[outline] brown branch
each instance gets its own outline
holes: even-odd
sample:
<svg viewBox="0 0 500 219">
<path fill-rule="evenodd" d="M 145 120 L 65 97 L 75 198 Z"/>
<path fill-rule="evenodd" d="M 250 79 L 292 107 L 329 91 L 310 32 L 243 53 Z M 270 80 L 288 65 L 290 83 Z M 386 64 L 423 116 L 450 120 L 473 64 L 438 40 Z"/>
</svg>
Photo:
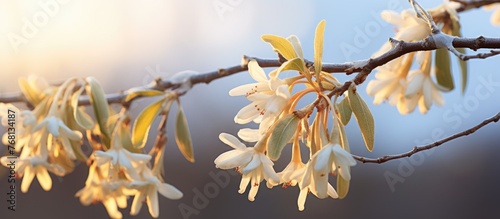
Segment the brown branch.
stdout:
<svg viewBox="0 0 500 219">
<path fill-rule="evenodd" d="M 431 36 L 423 40 L 415 42 L 407 42 L 390 39 L 393 44 L 393 48 L 380 56 L 372 59 L 361 60 L 353 62 L 326 64 L 322 65 L 322 70 L 329 73 L 342 72 L 349 74 L 359 72 L 352 80 L 347 82 L 342 86 L 335 89 L 329 94 L 330 97 L 336 94 L 340 94 L 347 90 L 350 84 L 353 82 L 358 85 L 364 82 L 369 74 L 377 67 L 385 64 L 405 54 L 418 51 L 435 50 L 437 48 Z M 188 79 L 192 85 L 203 83 L 209 83 L 214 80 L 249 70 L 247 64 L 249 60 L 254 60 L 258 62 L 261 67 L 279 67 L 283 63 L 278 59 L 264 59 L 244 56 L 242 64 L 205 73 L 193 75 Z M 468 48 L 474 50 L 483 48 L 500 49 L 500 38 L 488 38 L 480 36 L 476 38 L 455 38 L 452 45 L 457 48 Z M 147 89 L 162 90 L 174 89 L 178 88 L 181 84 L 172 82 L 168 80 L 160 80 L 153 81 L 150 85 L 143 87 Z M 6 103 L 21 102 L 26 102 L 26 98 L 19 92 L 13 94 L 0 96 L 0 102 Z M 108 94 L 106 96 L 109 103 L 122 103 L 126 95 L 124 92 Z M 90 102 L 87 96 L 82 96 L 79 102 L 80 105 L 89 105 Z M 311 65 L 312 62 L 306 60 L 307 65 Z"/>
<path fill-rule="evenodd" d="M 384 156 L 375 159 L 371 158 L 367 158 L 355 155 L 352 156 L 357 160 L 363 163 L 375 163 L 379 164 L 384 163 L 391 160 L 399 159 L 412 156 L 412 155 L 422 151 L 428 150 L 441 145 L 445 143 L 461 137 L 466 136 L 475 132 L 488 124 L 498 122 L 500 119 L 500 112 L 494 116 L 490 118 L 485 120 L 479 124 L 471 128 L 461 132 L 455 134 L 435 142 L 427 145 L 421 146 L 416 146 L 410 151 L 401 154 Z"/>
<path fill-rule="evenodd" d="M 461 5 L 458 9 L 457 7 L 457 12 L 460 12 L 472 9 L 479 8 L 483 6 L 496 3 L 500 3 L 500 0 L 459 0 L 451 0 L 452 2 L 456 2 L 461 4 Z"/>
<path fill-rule="evenodd" d="M 484 59 L 490 57 L 495 56 L 500 54 L 500 50 L 490 50 L 490 52 L 484 53 L 478 53 L 474 55 L 464 55 L 459 58 L 463 60 L 464 61 L 466 61 L 470 59 Z"/>
</svg>

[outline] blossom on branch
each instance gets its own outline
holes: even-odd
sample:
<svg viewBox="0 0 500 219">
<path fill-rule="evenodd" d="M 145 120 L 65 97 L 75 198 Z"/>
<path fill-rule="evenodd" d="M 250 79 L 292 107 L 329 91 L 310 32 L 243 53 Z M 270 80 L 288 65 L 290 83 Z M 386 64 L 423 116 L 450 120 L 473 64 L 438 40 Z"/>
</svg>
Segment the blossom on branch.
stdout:
<svg viewBox="0 0 500 219">
<path fill-rule="evenodd" d="M 280 181 L 279 177 L 273 168 L 273 162 L 263 153 L 256 150 L 252 147 L 247 147 L 235 137 L 229 134 L 221 133 L 219 136 L 220 140 L 235 149 L 226 152 L 218 156 L 214 161 L 217 168 L 224 169 L 230 169 L 235 168 L 242 173 L 242 179 L 240 185 L 239 192 L 240 194 L 244 193 L 249 183 L 250 185 L 250 190 L 248 196 L 249 201 L 254 201 L 260 184 L 263 180 L 266 180 L 268 188 L 278 185 Z"/>
</svg>

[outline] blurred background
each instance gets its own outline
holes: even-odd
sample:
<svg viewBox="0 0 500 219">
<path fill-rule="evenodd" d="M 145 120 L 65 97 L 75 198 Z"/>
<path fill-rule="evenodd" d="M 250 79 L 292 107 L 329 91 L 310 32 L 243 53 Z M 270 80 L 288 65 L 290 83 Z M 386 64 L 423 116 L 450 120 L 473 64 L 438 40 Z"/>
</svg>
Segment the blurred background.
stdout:
<svg viewBox="0 0 500 219">
<path fill-rule="evenodd" d="M 395 27 L 381 20 L 379 14 L 384 8 L 399 11 L 410 7 L 406 0 L 370 1 L 366 0 L 336 1 L 273 1 L 255 0 L 117 1 L 48 0 L 16 1 L 0 0 L 0 91 L 1 95 L 19 91 L 17 81 L 18 77 L 36 74 L 55 84 L 71 76 L 83 77 L 95 76 L 109 93 L 147 84 L 157 77 L 165 78 L 182 71 L 206 72 L 239 64 L 243 55 L 265 58 L 277 58 L 270 46 L 259 39 L 262 34 L 274 34 L 282 36 L 296 35 L 300 38 L 306 58 L 312 59 L 314 29 L 321 18 L 327 21 L 325 36 L 324 62 L 343 62 L 369 58 L 394 32 Z M 499 124 L 491 124 L 470 136 L 459 139 L 411 158 L 391 161 L 384 164 L 360 164 L 353 167 L 350 192 L 344 200 L 318 199 L 312 195 L 308 196 L 305 212 L 298 212 L 296 202 L 299 190 L 295 187 L 268 189 L 262 185 L 254 202 L 248 202 L 246 193 L 240 196 L 237 192 L 241 177 L 215 168 L 213 161 L 218 155 L 231 149 L 217 139 L 220 132 L 236 134 L 238 130 L 249 126 L 234 124 L 233 117 L 248 101 L 242 97 L 229 97 L 228 92 L 231 88 L 253 81 L 246 72 L 229 77 L 217 80 L 208 85 L 197 85 L 181 99 L 190 127 L 195 150 L 196 163 L 192 164 L 184 160 L 173 139 L 173 125 L 169 123 L 169 141 L 167 146 L 166 181 L 184 192 L 184 198 L 174 201 L 160 197 L 160 218 L 438 218 L 498 218 L 500 199 L 500 172 L 498 163 L 500 152 Z M 366 151 L 356 123 L 351 121 L 347 127 L 352 153 L 373 158 L 384 155 L 406 152 L 414 146 L 428 143 L 469 128 L 500 111 L 499 94 L 500 70 L 497 56 L 484 60 L 469 60 L 470 78 L 469 85 L 464 95 L 457 89 L 444 95 L 446 104 L 440 108 L 434 105 L 425 116 L 417 111 L 407 116 L 400 115 L 395 107 L 386 104 L 372 106 L 373 98 L 361 92 L 374 114 L 376 126 L 376 139 L 374 152 L 370 153 Z M 16 212 L 7 211 L 7 202 L 0 201 L 0 218 L 107 218 L 107 213 L 101 204 L 82 206 L 74 194 L 84 186 L 88 170 L 86 164 L 80 164 L 74 172 L 63 178 L 52 176 L 53 186 L 51 192 L 44 192 L 37 182 L 33 182 L 28 193 L 17 195 Z M 500 37 L 500 27 L 493 27 L 490 23 L 491 12 L 479 8 L 460 14 L 463 35 L 469 37 L 483 36 Z M 290 153 L 287 146 L 281 159 L 274 166 L 280 172 L 289 161 Z M 135 101 L 130 113 L 135 117 L 150 100 Z M 146 218 L 150 216 L 144 205 L 139 215 L 134 217 L 129 216 L 129 208 L 122 211 L 125 218 Z M 229 184 L 215 187 L 217 181 L 211 175 L 227 176 Z M 0 182 L 0 193 L 5 194 L 8 188 L 6 176 L 2 174 Z M 437 7 L 441 1 L 420 1 L 427 8 Z M 460 85 L 458 67 L 454 61 L 455 84 Z M 208 189 L 209 197 L 200 198 L 197 191 Z M 189 217 L 183 217 L 181 209 L 191 209 Z M 351 77 L 339 76 L 342 81 Z M 360 90 L 366 90 L 366 82 Z M 83 147 L 90 154 L 88 146 Z"/>
</svg>

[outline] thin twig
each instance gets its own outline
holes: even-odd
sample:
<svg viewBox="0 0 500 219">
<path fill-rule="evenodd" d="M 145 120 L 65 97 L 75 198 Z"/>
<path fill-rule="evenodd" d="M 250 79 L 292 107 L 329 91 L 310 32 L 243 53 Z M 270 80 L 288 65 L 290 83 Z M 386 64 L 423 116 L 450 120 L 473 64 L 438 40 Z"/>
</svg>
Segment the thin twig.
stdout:
<svg viewBox="0 0 500 219">
<path fill-rule="evenodd" d="M 496 3 L 500 3 L 500 0 L 467 0 L 469 1 L 463 0 L 451 0 L 449 1 L 460 3 L 461 5 L 462 6 L 457 9 L 457 12 L 461 12 L 467 10 L 473 9 L 475 8 L 479 8 L 483 6 L 492 4 Z"/>
<path fill-rule="evenodd" d="M 474 55 L 465 55 L 461 57 L 460 58 L 465 61 L 469 60 L 470 59 L 483 59 L 497 55 L 499 55 L 500 54 L 500 50 L 490 50 L 490 52 L 486 53 L 478 53 Z"/>
<path fill-rule="evenodd" d="M 422 146 L 416 146 L 410 151 L 401 154 L 384 156 L 375 159 L 371 158 L 367 158 L 355 155 L 352 156 L 357 160 L 363 163 L 375 163 L 379 164 L 384 163 L 388 161 L 398 159 L 412 156 L 412 155 L 422 151 L 428 150 L 441 145 L 452 140 L 471 134 L 475 132 L 488 124 L 498 122 L 500 119 L 500 112 L 494 116 L 490 118 L 485 120 L 479 124 L 471 128 L 461 132 L 455 134 L 435 142 Z"/>
<path fill-rule="evenodd" d="M 377 67 L 385 64 L 405 54 L 418 51 L 434 50 L 437 49 L 432 37 L 428 37 L 423 40 L 415 42 L 407 42 L 390 39 L 393 43 L 394 47 L 390 50 L 376 58 L 371 59 L 360 60 L 353 62 L 324 64 L 321 70 L 330 73 L 341 72 L 349 74 L 359 72 L 351 81 L 347 81 L 344 85 L 333 90 L 328 96 L 343 93 L 353 81 L 357 85 L 363 83 L 368 75 Z M 203 83 L 209 83 L 214 80 L 218 79 L 248 70 L 247 64 L 249 60 L 254 60 L 258 62 L 261 67 L 279 67 L 283 63 L 278 59 L 266 59 L 244 56 L 242 64 L 220 69 L 219 70 L 193 75 L 188 79 L 192 85 Z M 453 42 L 453 46 L 457 48 L 468 48 L 474 50 L 483 48 L 496 49 L 500 49 L 500 38 L 489 38 L 480 36 L 476 38 L 454 38 Z M 173 83 L 168 80 L 158 80 L 142 88 L 158 90 L 165 90 L 178 88 L 181 84 L 177 83 Z M 0 96 L 0 102 L 7 103 L 22 102 L 26 102 L 26 98 L 19 92 L 13 94 Z M 126 96 L 125 92 L 106 94 L 108 103 L 122 103 Z M 81 105 L 89 105 L 90 102 L 87 96 L 81 96 L 79 103 Z M 367 63 L 360 66 L 359 63 Z M 306 64 L 311 62 L 306 60 Z"/>
</svg>

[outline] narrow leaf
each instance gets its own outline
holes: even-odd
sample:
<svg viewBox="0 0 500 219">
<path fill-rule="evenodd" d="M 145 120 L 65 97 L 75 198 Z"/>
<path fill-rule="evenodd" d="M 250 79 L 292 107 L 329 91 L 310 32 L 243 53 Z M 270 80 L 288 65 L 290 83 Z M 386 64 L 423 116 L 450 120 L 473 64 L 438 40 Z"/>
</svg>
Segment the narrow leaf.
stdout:
<svg viewBox="0 0 500 219">
<path fill-rule="evenodd" d="M 345 198 L 348 193 L 349 189 L 350 181 L 345 179 L 339 175 L 337 177 L 337 192 L 340 199 L 341 199 Z M 347 171 L 350 171 L 350 167 L 348 165 L 347 167 L 349 170 Z"/>
<path fill-rule="evenodd" d="M 351 86 L 348 90 L 348 98 L 350 106 L 352 110 L 360 128 L 366 147 L 370 153 L 373 149 L 374 143 L 374 120 L 372 115 L 367 105 L 364 101 L 355 90 L 355 86 Z"/>
<path fill-rule="evenodd" d="M 270 43 L 274 50 L 282 55 L 285 59 L 290 60 L 297 57 L 292 44 L 285 38 L 279 36 L 273 35 L 262 35 L 262 40 L 268 43 Z"/>
<path fill-rule="evenodd" d="M 351 108 L 349 104 L 348 99 L 346 96 L 344 99 L 337 104 L 337 108 L 340 116 L 340 120 L 343 125 L 347 125 L 351 118 L 352 112 Z"/>
<path fill-rule="evenodd" d="M 300 120 L 295 114 L 290 114 L 278 120 L 276 125 L 272 133 L 268 142 L 268 149 L 267 147 L 268 154 L 267 154 L 270 159 L 276 161 L 280 156 L 282 151 L 286 144 L 290 142 L 291 139 L 294 135 L 297 129 L 297 125 L 299 124 Z"/>
<path fill-rule="evenodd" d="M 181 106 L 179 104 L 179 107 L 176 120 L 176 128 L 175 133 L 176 137 L 175 139 L 180 151 L 187 160 L 193 163 L 195 162 L 193 149 L 192 142 L 189 130 L 187 121 Z"/>
<path fill-rule="evenodd" d="M 337 177 L 337 192 L 339 196 L 340 200 L 341 199 L 345 198 L 347 194 L 348 194 L 350 181 L 346 180 L 342 177 L 339 174 Z M 340 130 L 342 147 L 345 150 L 350 153 L 349 143 L 347 137 L 344 127 L 342 124 L 338 124 L 339 130 Z M 350 167 L 348 166 L 346 167 L 349 168 L 348 172 L 349 170 L 350 172 Z"/>
<path fill-rule="evenodd" d="M 86 80 L 88 84 L 87 89 L 94 112 L 97 121 L 99 125 L 99 129 L 103 136 L 103 140 L 107 146 L 109 145 L 110 137 L 109 131 L 107 125 L 106 126 L 109 116 L 109 108 L 108 103 L 101 85 L 94 77 L 88 77 Z"/>
<path fill-rule="evenodd" d="M 448 91 L 450 91 L 454 89 L 454 84 L 452 75 L 451 70 L 450 56 L 448 50 L 444 48 L 441 48 L 436 50 L 435 64 L 436 72 L 436 78 L 439 85 L 440 85 Z"/>
<path fill-rule="evenodd" d="M 277 70 L 270 73 L 270 77 L 277 77 L 279 74 L 280 73 L 284 71 L 293 70 L 301 72 L 306 72 L 305 66 L 303 60 L 299 58 L 294 58 L 283 63 Z"/>
<path fill-rule="evenodd" d="M 128 102 L 133 99 L 140 96 L 147 96 L 145 97 L 154 96 L 158 96 L 164 94 L 164 92 L 156 90 L 144 89 L 145 90 L 132 89 L 127 92 L 128 93 L 125 99 L 125 102 Z"/>
<path fill-rule="evenodd" d="M 461 75 L 461 88 L 462 94 L 465 93 L 466 87 L 467 87 L 468 75 L 468 65 L 466 61 L 464 61 L 457 57 L 458 60 L 460 65 Z M 465 48 L 457 48 L 457 49 L 460 53 L 465 54 L 466 52 Z"/>
<path fill-rule="evenodd" d="M 322 66 L 322 60 L 323 50 L 324 38 L 325 24 L 326 24 L 325 20 L 321 20 L 319 24 L 317 25 L 315 33 L 314 46 L 314 64 L 316 77 L 319 78 Z"/>
<path fill-rule="evenodd" d="M 71 104 L 73 111 L 72 113 L 77 124 L 84 129 L 88 130 L 93 128 L 94 124 L 91 117 L 81 109 L 79 108 L 78 103 L 79 98 L 85 87 L 81 87 L 80 89 L 75 92 L 72 96 L 71 100 Z"/>
<path fill-rule="evenodd" d="M 465 93 L 466 85 L 467 87 L 468 73 L 468 66 L 467 62 L 457 57 L 460 66 L 461 74 L 461 88 L 462 94 Z M 461 28 L 460 24 L 458 20 L 452 19 L 453 29 L 453 36 L 461 37 L 462 36 L 461 32 Z M 456 48 L 460 53 L 465 54 L 466 54 L 466 52 L 465 48 Z"/>
<path fill-rule="evenodd" d="M 132 143 L 138 147 L 142 148 L 148 136 L 149 130 L 154 120 L 158 115 L 162 107 L 165 100 L 161 99 L 148 106 L 141 112 L 137 118 L 134 123 L 132 134 Z"/>
</svg>

